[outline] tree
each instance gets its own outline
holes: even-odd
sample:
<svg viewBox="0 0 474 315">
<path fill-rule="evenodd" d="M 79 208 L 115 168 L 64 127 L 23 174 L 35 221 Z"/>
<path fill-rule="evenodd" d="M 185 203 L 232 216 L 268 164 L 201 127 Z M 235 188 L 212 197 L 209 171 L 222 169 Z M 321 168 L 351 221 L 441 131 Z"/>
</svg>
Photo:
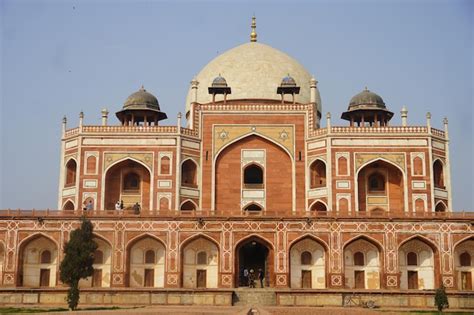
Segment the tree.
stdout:
<svg viewBox="0 0 474 315">
<path fill-rule="evenodd" d="M 70 286 L 67 297 L 68 305 L 71 310 L 76 310 L 80 298 L 78 285 L 80 279 L 87 278 L 93 274 L 93 269 L 94 253 L 98 246 L 96 242 L 93 239 L 93 226 L 91 222 L 83 216 L 81 219 L 81 227 L 76 229 L 71 233 L 69 241 L 64 245 L 64 258 L 60 265 L 60 280 Z"/>
<path fill-rule="evenodd" d="M 441 286 L 441 287 L 436 290 L 435 297 L 435 304 L 440 312 L 444 311 L 442 310 L 449 307 L 448 297 L 447 296 L 444 285 Z"/>
</svg>

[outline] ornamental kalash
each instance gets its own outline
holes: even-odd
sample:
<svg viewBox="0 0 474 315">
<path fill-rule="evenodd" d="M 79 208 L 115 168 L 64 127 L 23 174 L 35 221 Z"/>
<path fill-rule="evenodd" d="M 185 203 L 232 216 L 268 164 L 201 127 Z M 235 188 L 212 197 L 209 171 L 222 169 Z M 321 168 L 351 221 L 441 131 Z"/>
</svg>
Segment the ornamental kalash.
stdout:
<svg viewBox="0 0 474 315">
<path fill-rule="evenodd" d="M 279 50 L 258 42 L 254 17 L 250 41 L 220 55 L 206 65 L 190 83 L 184 118 L 179 113 L 175 124 L 162 124 L 167 117 L 157 98 L 143 87 L 129 96 L 116 113 L 118 120 L 110 124 L 107 110 L 102 110 L 102 125 L 87 125 L 81 112 L 78 127 L 68 128 L 64 117 L 62 125 L 60 171 L 57 211 L 2 210 L 0 224 L 0 304 L 65 304 L 66 286 L 59 281 L 59 267 L 65 242 L 84 214 L 92 221 L 98 249 L 94 254 L 94 274 L 81 282 L 81 304 L 175 304 L 238 305 L 256 297 L 264 305 L 341 305 L 347 294 L 355 292 L 383 306 L 433 306 L 434 289 L 445 286 L 450 297 L 450 307 L 474 307 L 473 283 L 474 269 L 474 215 L 453 211 L 447 118 L 441 130 L 433 128 L 429 112 L 424 126 L 408 126 L 406 108 L 401 108 L 401 127 L 389 124 L 394 115 L 382 97 L 367 88 L 350 98 L 347 108 L 340 108 L 341 118 L 348 121 L 347 126 L 332 126 L 330 113 L 323 114 L 318 82 L 300 63 Z M 250 277 L 255 278 L 256 288 L 249 288 Z"/>
</svg>

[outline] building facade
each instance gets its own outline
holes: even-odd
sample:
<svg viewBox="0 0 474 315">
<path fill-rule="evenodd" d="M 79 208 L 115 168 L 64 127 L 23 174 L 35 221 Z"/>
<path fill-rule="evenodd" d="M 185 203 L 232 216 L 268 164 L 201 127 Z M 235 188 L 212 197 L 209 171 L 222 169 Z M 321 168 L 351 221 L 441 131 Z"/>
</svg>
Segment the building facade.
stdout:
<svg viewBox="0 0 474 315">
<path fill-rule="evenodd" d="M 332 126 L 330 112 L 324 115 L 316 79 L 299 63 L 284 53 L 258 42 L 253 22 L 251 41 L 228 51 L 213 60 L 192 80 L 187 97 L 185 116 L 188 126 L 183 128 L 180 113 L 176 125 L 163 125 L 162 120 L 167 118 L 155 96 L 142 88 L 127 99 L 122 109 L 116 113 L 119 124 L 109 124 L 108 110 L 103 109 L 101 126 L 85 125 L 82 112 L 78 127 L 67 129 L 66 117 L 63 122 L 57 211 L 2 211 L 0 223 L 0 277 L 3 288 L 36 288 L 61 287 L 58 274 L 64 243 L 73 229 L 79 226 L 78 219 L 83 213 L 92 220 L 99 249 L 95 254 L 94 275 L 81 283 L 82 287 L 139 290 L 144 288 L 187 289 L 232 289 L 245 285 L 243 269 L 263 270 L 265 286 L 283 289 L 330 290 L 334 289 L 391 291 L 401 293 L 432 290 L 444 285 L 451 291 L 472 293 L 474 272 L 474 216 L 453 212 L 449 152 L 448 121 L 444 118 L 442 130 L 432 128 L 429 112 L 424 126 L 409 126 L 405 107 L 401 110 L 402 126 L 391 126 L 393 114 L 380 96 L 366 89 L 353 97 L 341 117 L 349 122 L 344 126 Z"/>
</svg>

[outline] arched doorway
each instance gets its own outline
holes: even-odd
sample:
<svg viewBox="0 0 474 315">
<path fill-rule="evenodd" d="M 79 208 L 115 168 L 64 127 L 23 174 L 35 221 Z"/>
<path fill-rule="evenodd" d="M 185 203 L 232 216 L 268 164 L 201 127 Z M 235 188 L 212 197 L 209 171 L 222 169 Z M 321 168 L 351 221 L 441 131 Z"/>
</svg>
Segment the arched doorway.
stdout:
<svg viewBox="0 0 474 315">
<path fill-rule="evenodd" d="M 373 209 L 377 208 L 386 211 L 398 213 L 403 213 L 405 208 L 404 181 L 404 176 L 402 172 L 399 168 L 392 164 L 383 160 L 376 160 L 366 165 L 358 171 L 357 179 L 358 183 L 357 187 L 358 191 L 358 209 L 355 210 L 370 212 Z"/>
<path fill-rule="evenodd" d="M 305 237 L 292 245 L 290 251 L 290 280 L 291 288 L 316 289 L 322 289 L 326 288 L 326 275 L 325 260 L 326 262 L 325 248 L 320 242 L 310 237 Z"/>
<path fill-rule="evenodd" d="M 380 285 L 382 260 L 381 256 L 382 250 L 378 244 L 371 240 L 361 237 L 352 241 L 344 247 L 344 269 L 346 281 L 346 287 L 353 289 L 380 289 Z"/>
<path fill-rule="evenodd" d="M 94 237 L 94 242 L 97 242 L 98 247 L 94 253 L 93 272 L 92 276 L 85 279 L 81 279 L 79 285 L 81 287 L 110 287 L 111 281 L 112 252 L 112 248 L 110 244 L 106 241 L 98 237 Z"/>
<path fill-rule="evenodd" d="M 419 290 L 435 289 L 437 286 L 434 270 L 436 270 L 435 266 L 436 260 L 436 254 L 431 245 L 422 238 L 416 237 L 402 244 L 399 249 L 399 266 L 401 275 L 400 282 L 400 289 Z"/>
<path fill-rule="evenodd" d="M 474 281 L 474 237 L 463 241 L 455 246 L 454 257 L 456 276 L 457 289 L 464 291 L 474 291 L 473 279 Z"/>
<path fill-rule="evenodd" d="M 49 238 L 41 234 L 39 234 L 30 238 L 22 243 L 19 250 L 17 285 L 27 287 L 55 287 L 57 282 L 58 260 L 58 251 L 56 243 Z"/>
<path fill-rule="evenodd" d="M 235 287 L 248 286 L 244 278 L 244 270 L 247 269 L 249 273 L 253 270 L 256 283 L 259 282 L 257 278 L 260 268 L 264 273 L 264 286 L 269 287 L 274 286 L 273 271 L 273 251 L 271 246 L 269 243 L 258 237 L 254 236 L 254 237 L 249 238 L 242 241 L 237 245 L 235 255 Z"/>
<path fill-rule="evenodd" d="M 162 242 L 148 235 L 145 235 L 134 240 L 127 246 L 128 270 L 128 285 L 131 287 L 164 287 L 165 253 L 165 247 Z"/>
<path fill-rule="evenodd" d="M 219 259 L 219 253 L 218 246 L 212 241 L 205 237 L 200 236 L 187 242 L 183 248 L 182 255 L 182 286 L 185 288 L 218 288 Z"/>
<path fill-rule="evenodd" d="M 107 170 L 105 180 L 105 191 L 104 206 L 106 210 L 110 210 L 115 209 L 115 205 L 118 200 L 123 200 L 124 207 L 127 211 L 133 209 L 133 204 L 138 203 L 142 210 L 149 210 L 150 206 L 150 172 L 145 166 L 133 160 L 128 159 L 114 165 L 109 169 Z"/>
</svg>

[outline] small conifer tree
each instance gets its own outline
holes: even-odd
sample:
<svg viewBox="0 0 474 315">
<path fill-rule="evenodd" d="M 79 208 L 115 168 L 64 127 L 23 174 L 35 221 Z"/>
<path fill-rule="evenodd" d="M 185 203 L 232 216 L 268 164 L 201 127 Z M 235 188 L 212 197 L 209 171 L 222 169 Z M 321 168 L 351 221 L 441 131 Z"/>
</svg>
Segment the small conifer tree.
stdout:
<svg viewBox="0 0 474 315">
<path fill-rule="evenodd" d="M 80 279 L 87 278 L 93 274 L 93 269 L 94 253 L 98 246 L 93 239 L 93 226 L 91 222 L 83 216 L 81 219 L 81 227 L 71 232 L 70 238 L 64 247 L 64 258 L 60 265 L 60 280 L 70 286 L 67 297 L 68 306 L 72 310 L 76 309 L 80 298 L 79 293 L 80 293 L 78 284 Z"/>
<path fill-rule="evenodd" d="M 440 312 L 444 311 L 442 310 L 449 307 L 448 297 L 446 293 L 444 285 L 441 286 L 441 287 L 436 290 L 435 297 L 435 304 Z"/>
</svg>

